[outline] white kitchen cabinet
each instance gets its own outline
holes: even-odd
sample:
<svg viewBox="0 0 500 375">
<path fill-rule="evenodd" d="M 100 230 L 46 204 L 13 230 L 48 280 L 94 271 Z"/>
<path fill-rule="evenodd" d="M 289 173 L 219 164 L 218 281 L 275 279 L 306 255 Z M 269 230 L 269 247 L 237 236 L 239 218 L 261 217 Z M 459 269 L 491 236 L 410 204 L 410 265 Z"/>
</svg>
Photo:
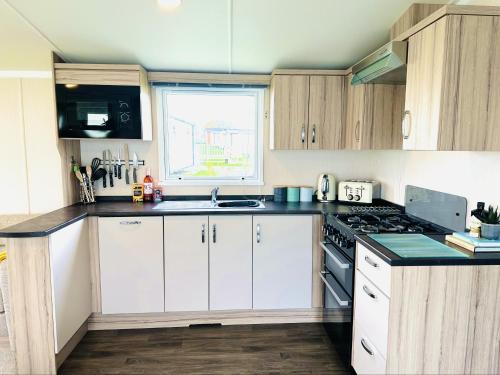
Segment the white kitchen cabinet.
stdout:
<svg viewBox="0 0 500 375">
<path fill-rule="evenodd" d="M 103 314 L 164 312 L 163 242 L 162 217 L 100 217 L 98 222 L 99 234 L 102 310 Z"/>
<path fill-rule="evenodd" d="M 253 309 L 311 308 L 312 274 L 312 217 L 301 215 L 263 215 L 253 217 Z"/>
<path fill-rule="evenodd" d="M 62 349 L 91 314 L 91 296 L 90 263 L 88 229 L 87 220 L 80 220 L 50 235 L 49 240 L 49 246 L 51 271 L 52 299 L 54 315 L 55 345 L 56 354 Z"/>
<path fill-rule="evenodd" d="M 210 233 L 209 260 L 210 310 L 252 309 L 252 216 L 234 215 L 223 216 L 215 215 L 209 217 Z"/>
<path fill-rule="evenodd" d="M 190 216 L 168 216 L 164 218 L 164 238 L 165 256 L 164 260 L 165 274 L 165 311 L 205 311 L 209 309 L 208 264 L 208 255 L 209 235 L 208 216 Z"/>
</svg>

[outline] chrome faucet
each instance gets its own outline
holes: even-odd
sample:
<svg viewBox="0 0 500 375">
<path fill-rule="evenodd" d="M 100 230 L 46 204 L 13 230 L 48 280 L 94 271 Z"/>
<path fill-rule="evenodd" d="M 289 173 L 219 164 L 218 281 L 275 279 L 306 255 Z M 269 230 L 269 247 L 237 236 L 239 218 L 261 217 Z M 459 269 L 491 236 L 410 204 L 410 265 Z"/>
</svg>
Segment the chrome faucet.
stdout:
<svg viewBox="0 0 500 375">
<path fill-rule="evenodd" d="M 219 187 L 215 187 L 211 192 L 211 202 L 214 207 L 217 203 L 217 196 L 219 189 Z"/>
</svg>

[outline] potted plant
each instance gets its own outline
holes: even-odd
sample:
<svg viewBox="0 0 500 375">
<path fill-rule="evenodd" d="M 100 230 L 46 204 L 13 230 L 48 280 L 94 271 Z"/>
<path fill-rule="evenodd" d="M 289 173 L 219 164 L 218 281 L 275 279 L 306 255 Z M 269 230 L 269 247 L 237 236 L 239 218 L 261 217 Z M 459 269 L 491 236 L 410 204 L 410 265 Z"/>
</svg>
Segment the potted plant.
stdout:
<svg viewBox="0 0 500 375">
<path fill-rule="evenodd" d="M 482 211 L 480 218 L 481 222 L 482 222 L 481 227 L 481 237 L 492 240 L 500 238 L 500 215 L 498 212 L 498 207 L 494 208 L 490 205 L 487 209 Z"/>
</svg>

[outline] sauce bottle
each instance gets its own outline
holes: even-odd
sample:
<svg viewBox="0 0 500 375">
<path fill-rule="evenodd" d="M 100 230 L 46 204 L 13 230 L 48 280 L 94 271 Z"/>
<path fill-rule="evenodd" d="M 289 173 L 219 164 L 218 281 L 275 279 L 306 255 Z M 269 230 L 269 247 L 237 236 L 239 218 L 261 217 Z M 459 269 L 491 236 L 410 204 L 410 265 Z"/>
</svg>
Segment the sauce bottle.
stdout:
<svg viewBox="0 0 500 375">
<path fill-rule="evenodd" d="M 150 174 L 150 169 L 148 168 L 143 182 L 144 190 L 144 201 L 147 202 L 152 202 L 153 200 L 153 180 Z"/>
</svg>

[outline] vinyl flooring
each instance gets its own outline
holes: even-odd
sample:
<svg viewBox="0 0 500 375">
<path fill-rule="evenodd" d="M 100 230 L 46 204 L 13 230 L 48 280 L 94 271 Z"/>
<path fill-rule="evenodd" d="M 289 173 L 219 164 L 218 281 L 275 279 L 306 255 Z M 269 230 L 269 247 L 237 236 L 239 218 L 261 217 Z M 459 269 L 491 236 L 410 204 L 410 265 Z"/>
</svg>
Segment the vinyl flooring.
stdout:
<svg viewBox="0 0 500 375">
<path fill-rule="evenodd" d="M 278 324 L 272 325 L 210 326 L 178 328 L 103 331 L 89 331 L 60 369 L 58 374 L 174 374 L 178 375 L 187 374 L 243 374 L 348 374 L 321 324 Z"/>
</svg>

